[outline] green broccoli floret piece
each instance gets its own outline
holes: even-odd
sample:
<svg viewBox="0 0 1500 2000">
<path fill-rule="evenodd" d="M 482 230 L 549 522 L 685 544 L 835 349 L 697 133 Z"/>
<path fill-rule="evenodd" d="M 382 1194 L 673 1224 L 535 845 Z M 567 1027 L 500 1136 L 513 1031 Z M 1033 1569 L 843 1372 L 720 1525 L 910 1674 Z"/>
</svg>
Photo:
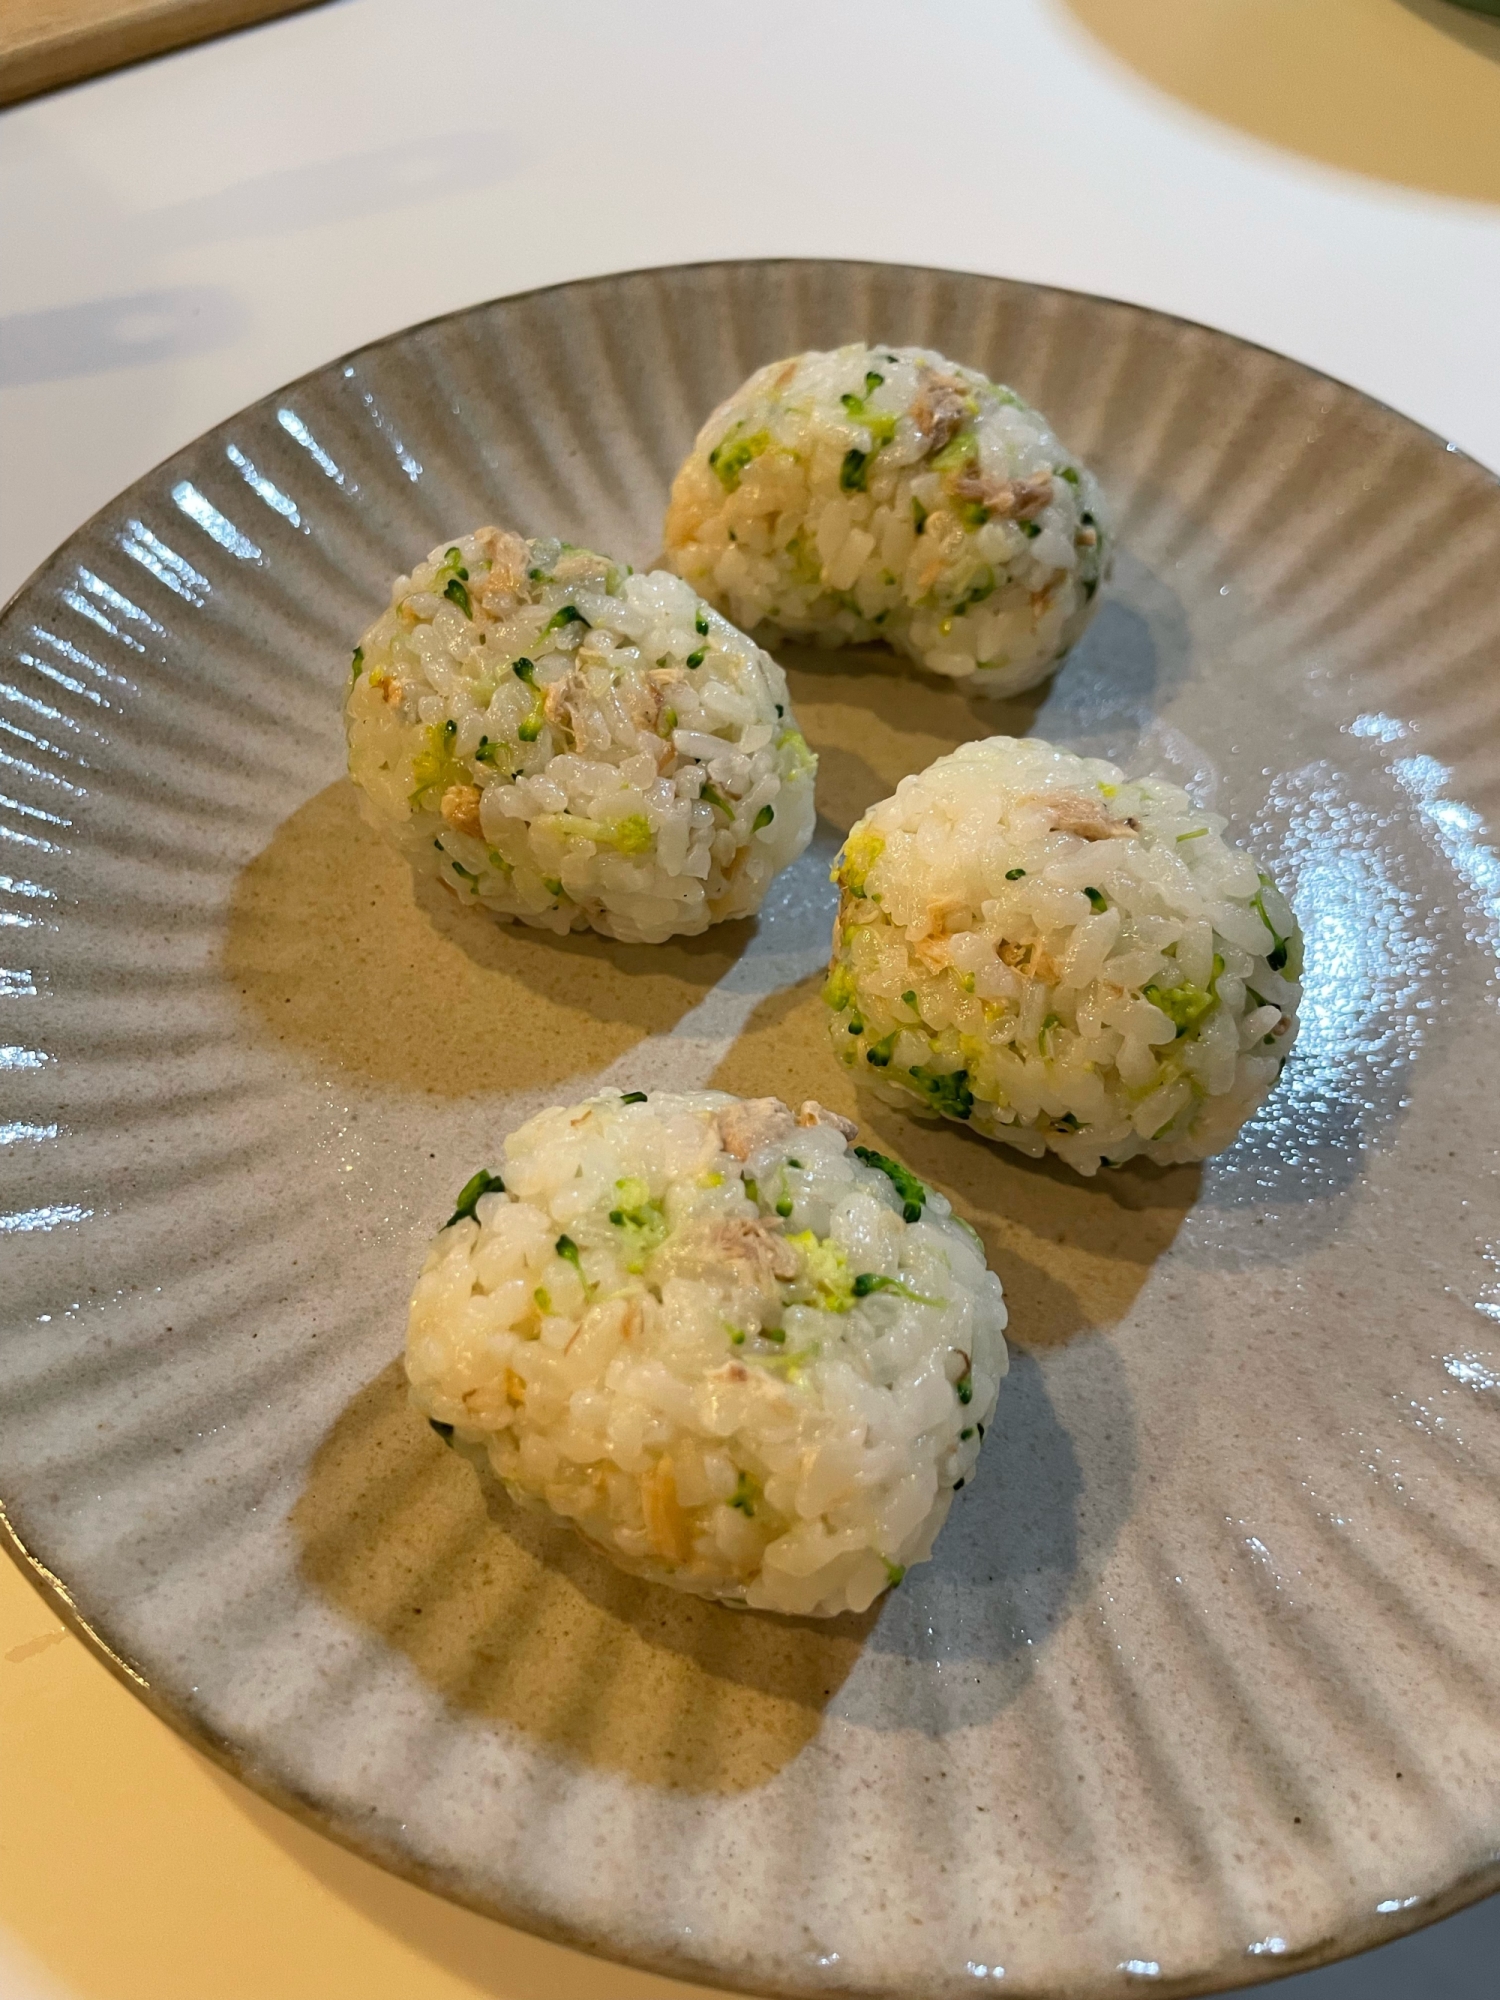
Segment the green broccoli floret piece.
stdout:
<svg viewBox="0 0 1500 2000">
<path fill-rule="evenodd" d="M 878 1292 L 889 1292 L 925 1306 L 938 1307 L 946 1306 L 947 1300 L 916 1293 L 897 1278 L 877 1273 L 861 1273 L 855 1277 L 853 1286 L 854 1296 L 858 1299 L 867 1297 Z"/>
<path fill-rule="evenodd" d="M 763 429 L 748 436 L 738 436 L 742 426 L 736 424 L 709 454 L 708 463 L 727 493 L 734 491 L 751 462 L 769 448 L 771 441 L 769 432 Z"/>
<path fill-rule="evenodd" d="M 487 1194 L 505 1192 L 505 1185 L 501 1176 L 488 1170 L 479 1170 L 461 1189 L 456 1200 L 455 1209 L 443 1228 L 450 1228 L 464 1218 L 477 1219 L 476 1211 L 478 1201 Z"/>
<path fill-rule="evenodd" d="M 974 1096 L 968 1082 L 968 1073 L 965 1068 L 941 1075 L 924 1066 L 918 1066 L 908 1073 L 927 1099 L 932 1109 L 940 1114 L 966 1121 L 972 1115 Z"/>
<path fill-rule="evenodd" d="M 855 1146 L 853 1152 L 865 1164 L 885 1174 L 902 1200 L 904 1221 L 912 1224 L 920 1219 L 928 1192 L 924 1184 L 900 1163 L 870 1148 Z"/>
</svg>

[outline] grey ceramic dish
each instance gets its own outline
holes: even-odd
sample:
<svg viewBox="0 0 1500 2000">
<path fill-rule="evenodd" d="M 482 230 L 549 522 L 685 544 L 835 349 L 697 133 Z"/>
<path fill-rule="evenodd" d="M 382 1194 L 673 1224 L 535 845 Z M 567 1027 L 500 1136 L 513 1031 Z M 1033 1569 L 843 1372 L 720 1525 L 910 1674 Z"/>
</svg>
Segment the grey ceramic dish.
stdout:
<svg viewBox="0 0 1500 2000">
<path fill-rule="evenodd" d="M 261 1790 L 394 1869 L 529 1927 L 643 1964 L 763 1990 L 949 1996 L 981 1987 L 1079 2000 L 1147 1983 L 1193 1993 L 1332 1958 L 1425 1921 L 1494 1885 L 1500 1844 L 1500 1222 L 1494 1149 L 1500 868 L 1485 831 L 1500 797 L 1500 488 L 1464 456 L 1345 387 L 1216 333 L 1115 303 L 984 278 L 853 264 L 766 263 L 637 273 L 474 308 L 331 365 L 204 437 L 96 517 L 3 614 L 5 1217 L 0 1466 L 15 1550 L 145 1700 Z M 769 356 L 858 337 L 931 343 L 1020 386 L 1104 476 L 1122 529 L 1115 589 L 1086 643 L 1047 690 L 989 707 L 869 654 L 788 659 L 803 723 L 822 754 L 823 836 L 755 925 L 652 951 L 502 931 L 421 893 L 360 822 L 342 772 L 339 702 L 351 644 L 395 571 L 441 537 L 491 517 L 651 559 L 670 475 L 704 412 Z M 733 1614 L 635 1583 L 490 1493 L 405 1410 L 397 1362 L 406 1296 L 424 1241 L 508 1124 L 601 1078 L 823 1095 L 952 1193 L 985 1234 L 1011 1300 L 1017 1354 L 986 1460 L 927 1566 L 868 1619 L 818 1626 Z M 816 994 L 829 917 L 828 852 L 862 806 L 957 740 L 993 729 L 1035 732 L 1181 777 L 1227 812 L 1295 890 L 1311 963 L 1303 1042 L 1275 1097 L 1231 1153 L 1198 1172 L 1129 1170 L 1088 1185 L 852 1098 L 823 1049 Z"/>
</svg>

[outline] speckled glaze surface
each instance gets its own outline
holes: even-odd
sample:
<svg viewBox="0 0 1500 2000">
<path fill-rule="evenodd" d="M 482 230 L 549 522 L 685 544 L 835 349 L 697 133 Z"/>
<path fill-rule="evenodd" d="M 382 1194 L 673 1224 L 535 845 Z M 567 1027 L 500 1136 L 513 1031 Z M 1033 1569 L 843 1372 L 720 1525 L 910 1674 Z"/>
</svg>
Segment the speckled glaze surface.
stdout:
<svg viewBox="0 0 1500 2000">
<path fill-rule="evenodd" d="M 1500 1880 L 1500 1220 L 1495 1133 L 1500 932 L 1500 487 L 1463 456 L 1349 389 L 1222 335 L 1108 302 L 977 277 L 861 265 L 774 263 L 637 273 L 476 308 L 333 364 L 208 435 L 103 511 L 31 581 L 0 622 L 4 1327 L 0 1342 L 0 1491 L 13 1535 L 153 1706 L 268 1793 L 396 1869 L 530 1927 L 656 1967 L 768 1992 L 1067 1996 L 1215 1990 L 1342 1954 L 1440 1913 Z M 1020 387 L 1102 474 L 1123 545 L 1112 593 L 1083 645 L 1049 688 L 997 705 L 915 677 L 878 652 L 784 656 L 820 773 L 821 836 L 754 923 L 657 949 L 502 930 L 419 887 L 361 823 L 343 775 L 339 707 L 350 647 L 395 572 L 442 537 L 490 518 L 651 560 L 671 473 L 705 412 L 764 359 L 856 338 L 929 343 Z M 523 1116 L 602 1080 L 823 1096 L 950 1193 L 983 1232 L 1010 1298 L 1015 1357 L 983 1463 L 927 1565 L 867 1618 L 816 1625 L 734 1613 L 639 1584 L 482 1486 L 405 1408 L 398 1358 L 411 1278 L 454 1190 Z M 1231 1153 L 1197 1171 L 1132 1168 L 1089 1184 L 860 1099 L 824 1049 L 817 992 L 832 905 L 825 865 L 844 827 L 904 773 L 989 730 L 1029 731 L 1177 777 L 1229 815 L 1291 887 L 1309 940 L 1305 1030 L 1280 1088 Z"/>
</svg>

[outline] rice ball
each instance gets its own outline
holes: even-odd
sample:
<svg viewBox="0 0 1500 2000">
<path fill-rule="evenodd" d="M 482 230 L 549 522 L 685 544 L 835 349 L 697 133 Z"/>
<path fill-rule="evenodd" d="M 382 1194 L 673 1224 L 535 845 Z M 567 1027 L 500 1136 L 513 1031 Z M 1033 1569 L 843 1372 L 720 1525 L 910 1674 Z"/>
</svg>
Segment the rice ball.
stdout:
<svg viewBox="0 0 1500 2000">
<path fill-rule="evenodd" d="M 956 1491 L 972 1473 L 1007 1363 L 1004 1302 L 975 1235 L 942 1197 L 888 1158 L 849 1144 L 856 1128 L 810 1101 L 795 1114 L 776 1098 L 612 1091 L 537 1115 L 505 1140 L 500 1174 L 477 1174 L 431 1249 L 411 1303 L 406 1360 L 414 1403 L 453 1444 L 486 1458 L 516 1500 L 550 1508 L 623 1567 L 678 1589 L 779 1612 L 814 1616 L 861 1610 L 929 1553 Z"/>
<path fill-rule="evenodd" d="M 1097 482 L 1018 394 L 929 349 L 852 344 L 830 352 L 810 352 L 763 367 L 709 417 L 674 482 L 665 531 L 667 559 L 697 590 L 747 629 L 764 625 L 792 638 L 831 646 L 884 640 L 929 670 L 991 695 L 1010 695 L 1043 679 L 1073 646 L 1091 617 L 1111 557 L 1105 511 Z"/>
<path fill-rule="evenodd" d="M 959 1120 L 1034 1157 L 1051 1150 L 1085 1176 L 1140 1155 L 1161 1164 L 1195 1161 L 1224 1149 L 1273 1084 L 1296 1036 L 1303 948 L 1296 915 L 1253 859 L 1224 839 L 1226 823 L 1162 777 L 1128 781 L 1115 766 L 1034 741 L 999 736 L 965 745 L 902 783 L 852 829 L 833 871 L 842 891 L 826 994 L 834 1049 L 885 1098 L 907 1110 Z"/>
<path fill-rule="evenodd" d="M 781 667 L 670 572 L 635 573 L 590 550 L 487 527 L 438 549 L 392 587 L 391 603 L 356 648 L 345 710 L 350 772 L 375 823 L 392 837 L 416 869 L 438 878 L 464 903 L 559 934 L 589 928 L 628 942 L 658 942 L 756 911 L 773 876 L 803 851 L 813 831 L 815 760 L 797 728 Z"/>
</svg>

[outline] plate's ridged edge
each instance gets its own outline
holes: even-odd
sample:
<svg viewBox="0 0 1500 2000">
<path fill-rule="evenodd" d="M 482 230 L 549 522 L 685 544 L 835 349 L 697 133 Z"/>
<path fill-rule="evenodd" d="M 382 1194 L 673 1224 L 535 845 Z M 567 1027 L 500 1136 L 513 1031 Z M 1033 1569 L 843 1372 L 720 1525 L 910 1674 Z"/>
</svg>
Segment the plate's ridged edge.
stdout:
<svg viewBox="0 0 1500 2000">
<path fill-rule="evenodd" d="M 636 280 L 755 269 L 771 272 L 824 269 L 865 271 L 909 279 L 971 282 L 1008 289 L 1011 293 L 1100 305 L 1149 321 L 1192 330 L 1283 365 L 1293 366 L 1312 379 L 1370 404 L 1470 465 L 1485 479 L 1500 484 L 1500 476 L 1418 419 L 1345 380 L 1247 337 L 1228 333 L 1205 322 L 1112 295 L 1001 277 L 991 273 L 934 267 L 875 264 L 863 259 L 770 258 L 701 261 L 676 265 L 634 266 L 491 298 L 398 329 L 345 352 L 282 385 L 163 458 L 87 518 L 21 582 L 0 607 L 0 622 L 41 583 L 74 545 L 114 515 L 115 511 L 211 441 L 215 442 L 234 424 L 257 416 L 342 367 L 380 354 L 407 338 L 450 327 L 484 312 Z"/>
<path fill-rule="evenodd" d="M 167 1727 L 237 1781 L 305 1827 L 348 1852 L 462 1908 L 585 1955 L 725 1991 L 779 2000 L 791 1990 L 782 1985 L 724 1983 L 718 1967 L 683 1954 L 620 1953 L 607 1940 L 541 1921 L 531 1908 L 507 1906 L 466 1892 L 461 1885 L 423 1867 L 409 1853 L 370 1842 L 319 1806 L 240 1757 L 230 1743 L 213 1735 L 186 1711 L 159 1697 L 151 1685 L 82 1615 L 61 1579 L 28 1550 L 0 1504 L 0 1545 L 27 1581 L 89 1652 Z M 1279 1958 L 1253 1961 L 1237 1979 L 1227 1972 L 1200 1979 L 1153 1979 L 1151 1989 L 1173 2000 L 1190 2000 L 1260 1986 L 1346 1960 L 1426 1929 L 1500 1891 L 1499 1862 L 1460 1879 L 1413 1910 Z M 798 1991 L 848 1995 L 850 2000 L 880 2000 L 882 1990 L 827 1983 Z M 1011 1988 L 1023 2000 L 1048 2000 L 1044 1989 Z"/>
<path fill-rule="evenodd" d="M 374 1843 L 242 1756 L 229 1741 L 206 1729 L 190 1712 L 159 1696 L 151 1683 L 120 1655 L 82 1614 L 62 1580 L 30 1552 L 0 1504 L 0 1548 L 75 1638 L 170 1730 L 238 1782 L 306 1828 L 358 1857 L 458 1906 L 540 1938 L 609 1962 L 716 1987 L 723 1991 L 752 1993 L 777 2000 L 783 1988 L 721 1984 L 717 1968 L 666 1955 L 622 1955 L 601 1939 L 542 1921 L 531 1907 L 513 1907 L 466 1893 L 462 1886 L 417 1862 L 407 1851 Z"/>
</svg>

